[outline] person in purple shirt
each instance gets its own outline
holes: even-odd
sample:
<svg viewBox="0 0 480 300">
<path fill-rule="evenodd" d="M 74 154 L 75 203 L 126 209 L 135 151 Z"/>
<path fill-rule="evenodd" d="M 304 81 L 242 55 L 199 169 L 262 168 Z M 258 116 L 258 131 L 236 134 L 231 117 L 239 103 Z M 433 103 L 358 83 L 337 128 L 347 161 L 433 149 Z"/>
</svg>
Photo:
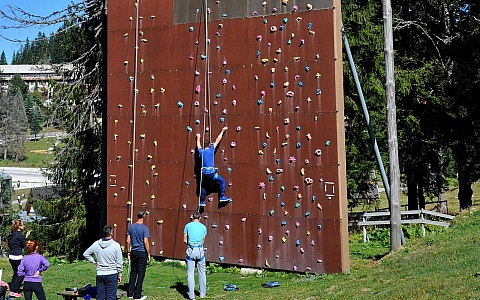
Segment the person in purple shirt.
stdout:
<svg viewBox="0 0 480 300">
<path fill-rule="evenodd" d="M 38 300 L 46 300 L 45 293 L 42 284 L 42 277 L 41 273 L 49 268 L 50 264 L 47 259 L 37 252 L 38 246 L 37 241 L 33 240 L 27 242 L 26 246 L 27 254 L 22 260 L 18 268 L 18 276 L 24 276 L 24 294 L 25 300 L 32 300 L 32 295 L 34 292 Z"/>
<path fill-rule="evenodd" d="M 209 144 L 205 142 L 206 147 L 202 149 L 201 136 L 198 132 L 196 135 L 196 142 L 200 161 L 202 165 L 201 168 L 200 206 L 205 206 L 206 204 L 205 200 L 207 193 L 207 189 L 204 187 L 212 183 L 217 185 L 219 189 L 219 202 L 230 202 L 233 200 L 225 195 L 226 182 L 217 172 L 217 170 L 214 165 L 214 158 L 216 150 L 218 145 L 221 141 L 225 132 L 228 130 L 228 127 L 224 127 L 219 134 L 214 143 Z"/>
</svg>

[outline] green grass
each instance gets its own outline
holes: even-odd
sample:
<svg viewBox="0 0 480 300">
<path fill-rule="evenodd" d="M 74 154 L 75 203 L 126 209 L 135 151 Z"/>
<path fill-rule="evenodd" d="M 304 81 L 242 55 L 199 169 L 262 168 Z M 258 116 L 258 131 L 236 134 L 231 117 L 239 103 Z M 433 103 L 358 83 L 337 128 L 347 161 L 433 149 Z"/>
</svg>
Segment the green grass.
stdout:
<svg viewBox="0 0 480 300">
<path fill-rule="evenodd" d="M 46 155 L 46 151 L 55 143 L 56 139 L 51 137 L 47 138 L 43 138 L 43 130 L 37 137 L 37 141 L 26 140 L 26 150 L 25 157 L 24 161 L 16 162 L 13 160 L 4 160 L 2 155 L 0 159 L 0 167 L 32 167 L 41 168 L 46 167 L 47 163 L 51 160 L 52 156 L 50 155 Z"/>
<path fill-rule="evenodd" d="M 452 226 L 447 229 L 427 227 L 427 238 L 418 237 L 419 228 L 411 227 L 405 228 L 411 233 L 406 245 L 394 253 L 389 253 L 388 240 L 388 230 L 372 230 L 371 234 L 373 241 L 367 244 L 362 244 L 360 235 L 354 234 L 350 235 L 351 274 L 338 274 L 310 275 L 281 272 L 265 272 L 260 275 L 241 276 L 237 268 L 222 268 L 215 264 L 208 266 L 213 273 L 207 275 L 209 298 L 214 299 L 375 299 L 480 299 L 480 278 L 476 275 L 480 270 L 480 237 L 477 232 L 480 222 L 480 213 L 477 209 L 480 201 L 476 200 L 472 211 L 460 213 L 452 222 Z M 169 263 L 154 261 L 149 264 L 144 285 L 144 293 L 151 299 L 183 299 L 186 291 L 186 269 L 178 263 Z M 95 282 L 95 271 L 93 265 L 85 262 L 76 262 L 69 264 L 55 258 L 49 258 L 52 264 L 51 268 L 45 272 L 43 284 L 47 294 L 47 299 L 60 299 L 56 292 L 75 285 Z M 7 259 L 0 259 L 0 267 L 4 269 L 4 280 L 10 278 L 11 270 Z M 269 289 L 261 287 L 261 283 L 268 281 L 279 281 L 281 287 Z M 228 283 L 238 284 L 240 291 L 224 291 L 223 286 Z M 123 283 L 119 288 L 125 290 L 124 283 L 129 280 L 124 276 Z"/>
</svg>

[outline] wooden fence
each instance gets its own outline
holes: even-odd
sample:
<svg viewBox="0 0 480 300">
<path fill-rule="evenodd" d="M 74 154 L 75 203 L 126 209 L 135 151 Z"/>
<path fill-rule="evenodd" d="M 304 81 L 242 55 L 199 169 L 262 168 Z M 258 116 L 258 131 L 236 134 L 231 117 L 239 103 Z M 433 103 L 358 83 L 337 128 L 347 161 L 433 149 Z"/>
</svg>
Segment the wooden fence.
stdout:
<svg viewBox="0 0 480 300">
<path fill-rule="evenodd" d="M 452 220 L 454 216 L 431 211 L 423 209 L 419 210 L 401 211 L 401 224 L 421 224 L 423 237 L 425 237 L 425 224 L 447 227 L 449 226 L 448 220 Z M 390 212 L 361 212 L 359 213 L 349 213 L 349 227 L 362 226 L 364 244 L 368 241 L 366 226 L 390 225 Z M 432 220 L 431 218 L 435 218 L 437 220 Z"/>
</svg>

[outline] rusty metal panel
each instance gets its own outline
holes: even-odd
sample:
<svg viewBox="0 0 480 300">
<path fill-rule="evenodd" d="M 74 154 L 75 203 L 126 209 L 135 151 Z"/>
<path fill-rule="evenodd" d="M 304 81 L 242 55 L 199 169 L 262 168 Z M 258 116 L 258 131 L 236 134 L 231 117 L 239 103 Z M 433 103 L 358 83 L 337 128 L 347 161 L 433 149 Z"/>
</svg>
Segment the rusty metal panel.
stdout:
<svg viewBox="0 0 480 300">
<path fill-rule="evenodd" d="M 226 194 L 234 199 L 232 203 L 219 204 L 217 194 L 209 194 L 202 221 L 208 228 L 206 258 L 210 261 L 248 266 L 297 271 L 328 272 L 342 272 L 348 257 L 342 248 L 348 238 L 342 218 L 342 212 L 346 207 L 346 190 L 340 175 L 345 167 L 342 136 L 343 108 L 337 98 L 342 87 L 335 85 L 342 71 L 335 38 L 340 32 L 333 23 L 339 15 L 331 1 L 312 1 L 313 9 L 309 12 L 305 1 L 291 1 L 285 6 L 279 1 L 270 1 L 265 8 L 260 2 L 240 1 L 231 4 L 210 2 L 211 10 L 208 25 L 208 53 L 205 48 L 205 27 L 201 10 L 195 11 L 200 2 L 182 1 L 138 1 L 138 29 L 134 0 L 109 1 L 107 138 L 107 198 L 108 222 L 116 225 L 115 238 L 125 246 L 126 230 L 141 207 L 149 212 L 145 221 L 151 230 L 152 255 L 184 259 L 183 229 L 193 211 L 198 208 L 198 178 L 195 173 L 195 134 L 200 133 L 213 141 L 223 126 L 229 127 L 215 158 L 219 173 L 227 182 Z M 293 5 L 300 8 L 292 15 Z"/>
</svg>

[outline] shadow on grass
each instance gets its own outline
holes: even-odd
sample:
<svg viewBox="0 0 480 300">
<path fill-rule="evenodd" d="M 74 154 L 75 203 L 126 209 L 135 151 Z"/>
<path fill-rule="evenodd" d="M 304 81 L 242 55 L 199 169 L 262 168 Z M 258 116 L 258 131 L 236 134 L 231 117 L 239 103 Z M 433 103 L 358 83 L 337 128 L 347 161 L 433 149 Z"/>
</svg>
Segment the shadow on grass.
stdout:
<svg viewBox="0 0 480 300">
<path fill-rule="evenodd" d="M 174 289 L 186 299 L 189 299 L 188 292 L 188 286 L 181 282 L 178 282 L 178 281 L 173 285 L 169 287 L 172 289 Z M 197 296 L 197 293 L 196 294 Z"/>
</svg>

